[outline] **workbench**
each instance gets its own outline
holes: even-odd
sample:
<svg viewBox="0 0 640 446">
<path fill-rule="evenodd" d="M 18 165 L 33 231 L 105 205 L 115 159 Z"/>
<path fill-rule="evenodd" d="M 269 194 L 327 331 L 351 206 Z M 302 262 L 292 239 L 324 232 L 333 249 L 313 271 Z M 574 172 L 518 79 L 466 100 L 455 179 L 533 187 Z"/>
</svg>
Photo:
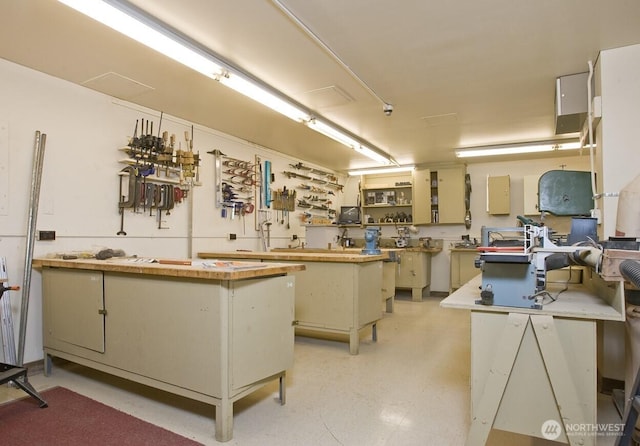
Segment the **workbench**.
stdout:
<svg viewBox="0 0 640 446">
<path fill-rule="evenodd" d="M 442 307 L 471 311 L 471 424 L 466 444 L 470 446 L 484 445 L 492 428 L 563 442 L 572 445 L 595 445 L 597 437 L 589 428 L 596 426 L 597 394 L 596 320 L 623 321 L 625 317 L 623 282 L 606 282 L 586 267 L 582 274 L 582 283 L 568 285 L 568 289 L 557 296 L 557 301 L 545 304 L 541 310 L 522 308 L 479 305 L 475 303 L 480 297 L 481 276 L 477 276 L 441 302 Z M 564 283 L 547 283 L 547 290 L 554 296 L 564 287 Z"/>
<path fill-rule="evenodd" d="M 431 255 L 440 252 L 442 248 L 408 247 L 397 250 L 398 260 L 396 272 L 396 288 L 403 289 L 412 289 L 412 301 L 422 301 L 423 297 L 430 297 L 431 277 Z"/>
<path fill-rule="evenodd" d="M 324 335 L 348 335 L 350 353 L 355 356 L 359 351 L 359 333 L 363 328 L 371 326 L 373 341 L 377 336 L 377 322 L 382 316 L 380 301 L 383 261 L 388 258 L 388 253 L 376 255 L 364 255 L 357 253 L 333 253 L 329 252 L 315 253 L 270 251 L 266 252 L 231 251 L 233 252 L 199 252 L 198 257 L 205 259 L 224 259 L 259 260 L 264 262 L 299 263 L 305 266 L 305 271 L 294 274 L 296 278 L 295 305 L 296 333 L 301 335 L 306 333 Z"/>
<path fill-rule="evenodd" d="M 51 374 L 51 357 L 58 357 L 169 392 L 215 405 L 215 439 L 226 442 L 233 437 L 233 403 L 275 379 L 280 379 L 280 402 L 285 403 L 284 375 L 293 364 L 294 333 L 293 328 L 295 279 L 290 273 L 305 269 L 298 263 L 278 264 L 188 261 L 191 265 L 148 264 L 146 259 L 80 260 L 34 259 L 33 266 L 42 270 L 43 292 L 43 342 L 45 357 L 45 375 Z"/>
<path fill-rule="evenodd" d="M 393 313 L 394 310 L 395 296 L 398 252 L 400 248 L 394 249 L 381 249 L 382 254 L 388 254 L 389 257 L 383 261 L 383 270 L 381 292 L 381 297 L 384 308 L 387 313 Z M 313 253 L 350 254 L 361 254 L 362 248 L 348 248 L 338 247 L 334 249 L 310 248 L 273 248 L 271 252 L 308 253 Z"/>
</svg>

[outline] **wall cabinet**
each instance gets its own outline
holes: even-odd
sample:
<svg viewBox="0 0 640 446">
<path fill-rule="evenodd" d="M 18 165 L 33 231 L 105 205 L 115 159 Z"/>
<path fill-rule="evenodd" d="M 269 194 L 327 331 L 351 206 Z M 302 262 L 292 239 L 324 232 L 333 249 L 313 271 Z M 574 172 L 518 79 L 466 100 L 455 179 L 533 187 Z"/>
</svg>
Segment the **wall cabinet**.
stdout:
<svg viewBox="0 0 640 446">
<path fill-rule="evenodd" d="M 415 169 L 413 173 L 401 174 L 390 174 L 364 175 L 361 179 L 361 197 L 363 220 L 363 224 L 385 224 L 410 223 L 419 225 L 430 224 L 463 224 L 465 217 L 465 176 L 466 170 L 464 166 L 454 166 L 435 170 L 429 169 Z"/>
<path fill-rule="evenodd" d="M 540 176 L 538 175 L 528 175 L 523 177 L 524 196 L 523 197 L 524 215 L 536 215 L 540 214 L 538 207 L 538 184 Z"/>
<path fill-rule="evenodd" d="M 415 201 L 414 211 L 416 224 L 464 224 L 466 211 L 465 202 L 465 178 L 466 170 L 464 166 L 454 166 L 445 168 L 431 169 L 417 169 L 414 173 L 414 188 Z"/>
<path fill-rule="evenodd" d="M 487 212 L 491 215 L 510 215 L 510 178 L 509 174 L 504 176 L 491 176 L 487 177 Z"/>
<path fill-rule="evenodd" d="M 413 179 L 411 173 L 405 174 L 392 174 L 366 175 L 361 177 L 361 194 L 362 218 L 363 224 L 382 224 L 413 223 Z"/>
</svg>

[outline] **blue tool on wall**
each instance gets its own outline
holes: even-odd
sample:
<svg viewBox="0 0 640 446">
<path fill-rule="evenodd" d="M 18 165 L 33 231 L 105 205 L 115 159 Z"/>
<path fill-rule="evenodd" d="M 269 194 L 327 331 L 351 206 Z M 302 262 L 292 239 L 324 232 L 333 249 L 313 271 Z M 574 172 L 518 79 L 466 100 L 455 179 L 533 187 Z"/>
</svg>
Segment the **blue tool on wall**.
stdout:
<svg viewBox="0 0 640 446">
<path fill-rule="evenodd" d="M 265 161 L 264 176 L 264 189 L 265 203 L 264 203 L 267 208 L 270 208 L 271 200 L 271 190 L 270 186 L 271 180 L 271 161 Z"/>
</svg>

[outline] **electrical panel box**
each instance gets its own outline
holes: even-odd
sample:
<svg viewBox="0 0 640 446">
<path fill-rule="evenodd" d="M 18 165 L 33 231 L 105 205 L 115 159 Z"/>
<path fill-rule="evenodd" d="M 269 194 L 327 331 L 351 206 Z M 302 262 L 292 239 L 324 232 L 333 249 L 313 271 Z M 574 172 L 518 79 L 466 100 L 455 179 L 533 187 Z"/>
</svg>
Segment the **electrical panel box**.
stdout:
<svg viewBox="0 0 640 446">
<path fill-rule="evenodd" d="M 556 114 L 556 134 L 560 134 L 580 132 L 586 119 L 588 111 L 588 95 L 587 91 L 588 79 L 588 72 L 558 77 L 556 81 L 555 112 Z"/>
</svg>

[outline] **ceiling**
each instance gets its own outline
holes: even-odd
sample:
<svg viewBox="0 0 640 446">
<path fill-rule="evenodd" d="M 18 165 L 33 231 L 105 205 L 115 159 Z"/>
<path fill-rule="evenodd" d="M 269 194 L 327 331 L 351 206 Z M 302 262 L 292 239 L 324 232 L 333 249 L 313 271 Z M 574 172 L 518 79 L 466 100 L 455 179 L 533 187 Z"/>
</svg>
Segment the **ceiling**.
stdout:
<svg viewBox="0 0 640 446">
<path fill-rule="evenodd" d="M 588 60 L 595 61 L 600 50 L 640 43 L 640 3 L 636 0 L 486 0 L 373 2 L 369 0 L 131 0 L 133 4 L 296 101 L 389 154 L 401 164 L 430 164 L 455 162 L 454 148 L 503 143 L 556 139 L 554 112 L 555 78 L 588 70 Z M 375 166 L 375 162 L 198 74 L 84 16 L 54 0 L 4 0 L 0 2 L 0 15 L 5 19 L 0 30 L 0 57 L 78 84 L 218 130 L 268 148 L 339 171 L 350 168 Z M 382 104 L 393 104 L 393 113 L 386 117 Z"/>
</svg>

